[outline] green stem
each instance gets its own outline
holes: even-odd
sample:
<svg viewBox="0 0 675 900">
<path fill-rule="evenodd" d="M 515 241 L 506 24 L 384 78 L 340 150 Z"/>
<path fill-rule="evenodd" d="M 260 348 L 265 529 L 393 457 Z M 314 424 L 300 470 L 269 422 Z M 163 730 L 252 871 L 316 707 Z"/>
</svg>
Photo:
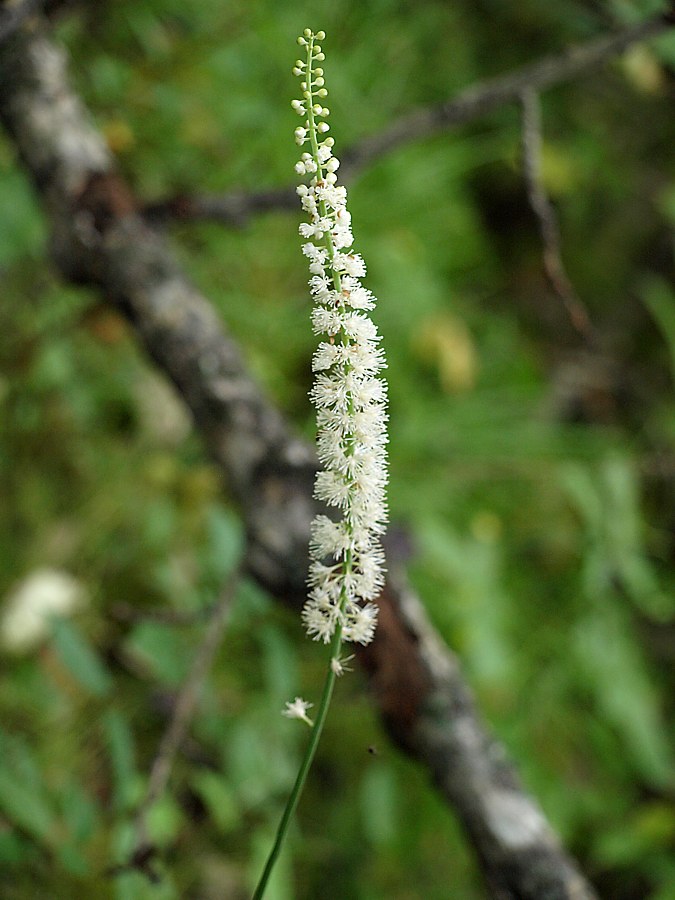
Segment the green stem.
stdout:
<svg viewBox="0 0 675 900">
<path fill-rule="evenodd" d="M 275 842 L 270 852 L 263 872 L 253 896 L 253 900 L 262 900 L 265 891 L 274 866 L 281 850 L 291 819 L 299 801 L 307 776 L 316 752 L 327 715 L 336 679 L 336 674 L 329 663 L 323 691 L 308 745 L 292 790 L 288 800 L 276 834 Z M 339 659 L 342 643 L 342 633 L 341 626 L 337 626 L 331 645 L 331 659 Z"/>
</svg>

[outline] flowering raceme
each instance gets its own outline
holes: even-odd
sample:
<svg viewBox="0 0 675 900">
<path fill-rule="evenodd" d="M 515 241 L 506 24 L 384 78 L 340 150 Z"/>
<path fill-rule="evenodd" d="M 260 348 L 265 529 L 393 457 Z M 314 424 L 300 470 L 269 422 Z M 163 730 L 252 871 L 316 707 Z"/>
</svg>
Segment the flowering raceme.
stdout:
<svg viewBox="0 0 675 900">
<path fill-rule="evenodd" d="M 386 523 L 386 383 L 377 375 L 386 366 L 377 329 L 366 313 L 375 307 L 375 296 L 359 282 L 367 274 L 363 258 L 353 250 L 353 237 L 345 187 L 337 185 L 338 160 L 333 154 L 334 139 L 327 137 L 329 110 L 321 104 L 327 94 L 321 62 L 325 59 L 319 42 L 325 38 L 324 32 L 312 33 L 308 28 L 297 41 L 306 51 L 306 60 L 297 60 L 293 72 L 301 78 L 302 99 L 292 101 L 292 106 L 305 122 L 294 131 L 297 144 L 308 147 L 294 168 L 298 174 L 311 176 L 310 182 L 296 188 L 308 220 L 300 225 L 299 232 L 306 241 L 301 248 L 309 263 L 309 285 L 315 304 L 311 318 L 314 332 L 324 338 L 313 355 L 314 386 L 309 394 L 317 410 L 317 449 L 323 469 L 316 476 L 315 497 L 342 512 L 339 521 L 320 514 L 311 524 L 309 593 L 302 615 L 309 636 L 328 643 L 335 634 L 341 640 L 368 644 L 372 639 L 377 619 L 376 599 L 384 583 L 384 556 L 380 541 Z"/>
</svg>

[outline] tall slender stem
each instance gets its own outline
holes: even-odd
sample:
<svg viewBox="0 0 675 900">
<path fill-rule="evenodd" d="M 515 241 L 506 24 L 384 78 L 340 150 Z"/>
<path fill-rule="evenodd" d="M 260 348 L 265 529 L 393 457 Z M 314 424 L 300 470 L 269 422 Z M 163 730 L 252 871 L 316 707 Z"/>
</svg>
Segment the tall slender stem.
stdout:
<svg viewBox="0 0 675 900">
<path fill-rule="evenodd" d="M 253 900 L 261 900 L 264 895 L 269 879 L 282 847 L 291 819 L 299 801 L 307 776 L 316 752 L 327 715 L 336 679 L 336 673 L 331 665 L 329 664 L 321 698 L 308 745 L 299 769 L 298 774 L 278 827 L 274 844 L 270 852 L 264 869 L 253 896 Z M 341 628 L 337 627 L 331 643 L 331 660 L 339 658 L 342 642 Z"/>
</svg>

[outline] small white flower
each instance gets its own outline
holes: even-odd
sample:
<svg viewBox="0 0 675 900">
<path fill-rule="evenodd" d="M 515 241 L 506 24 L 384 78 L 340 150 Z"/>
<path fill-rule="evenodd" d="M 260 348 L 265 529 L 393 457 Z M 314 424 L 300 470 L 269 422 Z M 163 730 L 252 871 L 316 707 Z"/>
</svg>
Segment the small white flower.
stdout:
<svg viewBox="0 0 675 900">
<path fill-rule="evenodd" d="M 282 715 L 291 718 L 299 719 L 311 727 L 313 726 L 313 722 L 307 715 L 307 710 L 314 705 L 297 696 L 293 702 L 287 701 L 284 710 L 282 710 Z"/>
<path fill-rule="evenodd" d="M 347 409 L 351 401 L 350 385 L 347 378 L 338 371 L 326 373 L 319 373 L 310 392 L 310 397 L 317 408 L 330 407 L 337 407 L 343 409 Z"/>
<path fill-rule="evenodd" d="M 337 677 L 339 677 L 347 671 L 351 671 L 351 666 L 346 664 L 355 657 L 351 655 L 341 659 L 333 657 L 330 664 L 332 670 Z"/>
<path fill-rule="evenodd" d="M 364 277 L 366 273 L 366 268 L 362 257 L 358 254 L 336 254 L 333 263 L 333 267 L 339 272 L 343 272 L 353 277 L 360 278 Z"/>
<path fill-rule="evenodd" d="M 311 317 L 314 333 L 321 334 L 335 335 L 340 331 L 342 319 L 340 313 L 323 307 L 315 307 L 312 312 Z"/>
<path fill-rule="evenodd" d="M 326 185 L 322 187 L 317 187 L 317 196 L 319 200 L 323 200 L 330 207 L 336 211 L 343 209 L 346 202 L 346 189 L 342 186 L 333 185 L 333 186 Z"/>
<path fill-rule="evenodd" d="M 302 245 L 302 253 L 312 261 L 321 262 L 324 267 L 327 259 L 327 249 L 316 246 L 313 242 L 309 242 Z"/>
<path fill-rule="evenodd" d="M 351 595 L 359 597 L 362 601 L 375 600 L 380 592 L 384 582 L 384 578 L 380 566 L 371 566 L 371 572 L 358 572 L 352 571 L 349 576 L 349 590 Z M 371 560 L 367 557 L 369 565 Z"/>
<path fill-rule="evenodd" d="M 305 212 L 311 217 L 316 216 L 317 212 L 317 208 L 315 196 L 309 193 L 308 194 L 301 196 L 301 204 Z"/>
<path fill-rule="evenodd" d="M 343 290 L 345 297 L 345 302 L 354 309 L 367 310 L 373 309 L 375 305 L 375 301 L 372 293 L 361 285 L 357 280 L 350 277 L 346 277 L 342 280 Z"/>
<path fill-rule="evenodd" d="M 300 235 L 306 238 L 313 238 L 322 239 L 324 232 L 329 229 L 323 226 L 328 224 L 325 223 L 320 219 L 312 223 L 300 223 L 299 230 Z"/>
<path fill-rule="evenodd" d="M 18 653 L 28 652 L 42 642 L 48 635 L 51 629 L 51 619 L 57 616 L 67 616 L 77 611 L 84 602 L 85 592 L 82 585 L 71 575 L 64 571 L 48 568 L 36 569 L 14 588 L 6 599 L 0 625 L 0 642 L 6 649 Z"/>
<path fill-rule="evenodd" d="M 332 557 L 337 559 L 351 547 L 351 536 L 346 522 L 334 522 L 324 515 L 320 515 L 315 518 L 311 526 L 310 548 L 313 552 L 314 559 L 320 560 L 326 557 Z"/>
<path fill-rule="evenodd" d="M 354 241 L 353 235 L 350 229 L 348 228 L 339 227 L 334 229 L 332 232 L 333 243 L 336 249 L 346 249 L 351 247 Z"/>
<path fill-rule="evenodd" d="M 328 644 L 335 630 L 337 619 L 337 607 L 332 614 L 321 609 L 310 597 L 302 611 L 302 619 L 308 634 L 313 640 L 320 640 L 324 643 Z"/>
<path fill-rule="evenodd" d="M 346 335 L 357 342 L 368 341 L 373 341 L 378 339 L 377 329 L 371 319 L 361 313 L 354 312 L 350 312 L 343 317 L 342 324 L 343 329 Z"/>
<path fill-rule="evenodd" d="M 322 145 L 319 146 L 318 151 L 318 158 L 321 163 L 325 164 L 331 156 L 331 146 L 325 140 Z"/>
<path fill-rule="evenodd" d="M 358 377 L 374 376 L 377 372 L 386 367 L 383 350 L 379 347 L 371 342 L 364 341 L 362 344 L 357 344 L 351 345 L 345 349 L 343 356 L 348 363 L 353 373 Z"/>
<path fill-rule="evenodd" d="M 344 634 L 346 639 L 357 643 L 366 644 L 371 643 L 377 622 L 377 609 L 373 604 L 369 604 L 364 607 L 359 607 L 354 614 L 353 619 L 344 626 Z"/>
<path fill-rule="evenodd" d="M 332 306 L 334 312 L 340 301 L 339 295 L 334 290 L 332 280 L 326 277 L 323 267 L 321 273 L 316 273 L 309 281 L 311 291 L 315 299 L 323 304 Z"/>
<path fill-rule="evenodd" d="M 339 345 L 322 342 L 314 353 L 312 361 L 312 370 L 316 372 L 328 369 L 335 364 L 342 351 Z"/>
<path fill-rule="evenodd" d="M 386 383 L 380 379 L 370 379 L 361 383 L 358 387 L 357 392 L 353 398 L 356 406 L 360 409 L 364 409 L 367 405 L 384 403 L 386 399 Z"/>
<path fill-rule="evenodd" d="M 318 473 L 316 479 L 314 491 L 315 498 L 320 500 L 331 506 L 344 508 L 349 505 L 353 490 L 353 486 L 344 474 L 330 470 L 325 470 Z"/>
</svg>

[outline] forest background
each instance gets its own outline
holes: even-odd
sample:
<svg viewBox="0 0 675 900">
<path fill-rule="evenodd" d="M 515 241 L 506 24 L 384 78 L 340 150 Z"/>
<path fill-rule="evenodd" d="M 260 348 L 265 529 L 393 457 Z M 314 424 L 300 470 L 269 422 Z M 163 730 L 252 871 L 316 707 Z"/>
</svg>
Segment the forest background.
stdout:
<svg viewBox="0 0 675 900">
<path fill-rule="evenodd" d="M 666 722 L 672 721 L 675 642 L 675 294 L 672 287 L 675 210 L 675 36 L 665 33 L 541 93 L 541 174 L 528 188 L 523 165 L 523 108 L 508 101 L 456 129 L 412 135 L 353 172 L 349 185 L 356 242 L 366 261 L 388 357 L 391 400 L 391 554 L 404 563 L 435 627 L 459 658 L 480 710 L 570 852 L 603 898 L 675 898 L 673 767 Z M 238 507 L 173 389 L 140 348 L 128 323 L 99 291 L 66 283 L 50 260 L 50 226 L 10 137 L 0 138 L 0 476 L 0 861 L 4 897 L 210 898 L 247 896 L 261 866 L 307 735 L 278 713 L 295 694 L 316 700 L 324 656 L 305 637 L 298 618 L 239 571 L 247 542 Z M 119 0 L 53 5 L 52 34 L 68 51 L 71 79 L 148 216 L 241 347 L 250 371 L 298 434 L 311 441 L 309 300 L 297 230 L 300 214 L 277 189 L 292 185 L 296 36 L 307 26 L 325 29 L 331 121 L 338 157 L 417 107 L 441 103 L 465 88 L 656 15 L 665 5 L 639 0 L 536 2 L 217 2 L 210 0 Z M 457 821 L 420 767 L 389 742 L 359 669 L 340 681 L 323 742 L 270 898 L 467 899 L 486 896 L 478 865 Z M 177 693 L 202 643 L 214 603 L 231 582 L 232 596 L 215 661 L 200 683 L 198 705 L 164 791 L 148 813 L 147 829 L 158 854 L 139 870 L 123 867 L 135 845 L 136 813 Z M 533 187 L 552 200 L 569 284 L 557 291 L 546 277 L 541 224 L 533 207 Z M 40 588 L 73 600 L 74 608 L 40 635 L 17 627 L 17 608 L 39 602 Z"/>
</svg>

